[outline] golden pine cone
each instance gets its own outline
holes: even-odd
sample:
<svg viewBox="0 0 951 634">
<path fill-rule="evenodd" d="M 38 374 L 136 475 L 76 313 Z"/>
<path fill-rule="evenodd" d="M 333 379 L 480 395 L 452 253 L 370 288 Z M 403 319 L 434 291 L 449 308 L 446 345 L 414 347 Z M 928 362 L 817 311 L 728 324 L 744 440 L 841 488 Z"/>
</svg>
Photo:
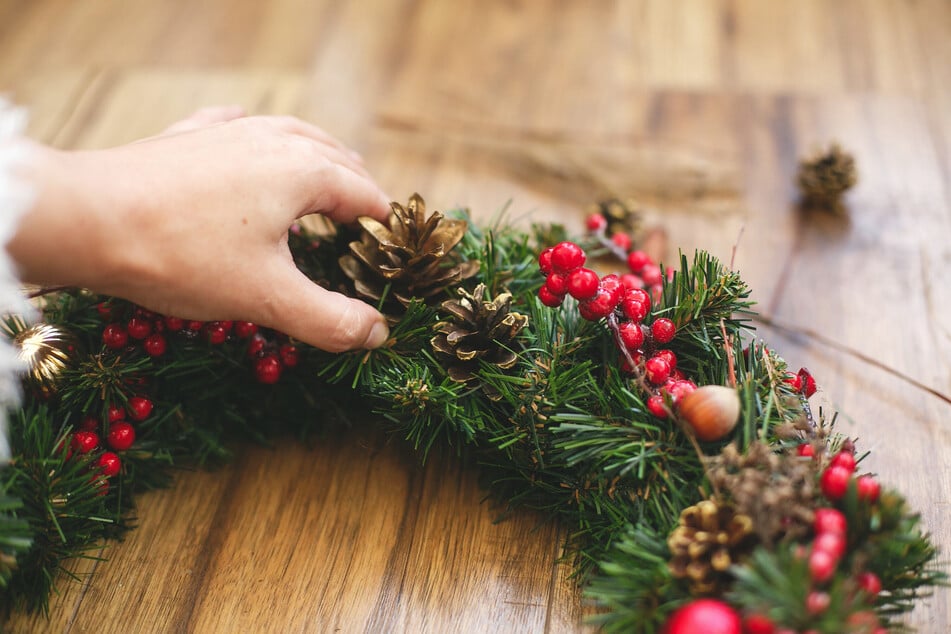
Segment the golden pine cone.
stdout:
<svg viewBox="0 0 951 634">
<path fill-rule="evenodd" d="M 818 152 L 809 158 L 800 162 L 797 180 L 805 204 L 843 214 L 845 209 L 841 199 L 843 194 L 857 182 L 858 178 L 854 158 L 834 142 L 828 150 Z"/>
<path fill-rule="evenodd" d="M 669 568 L 674 577 L 688 580 L 692 593 L 707 594 L 719 590 L 729 578 L 727 573 L 730 567 L 750 551 L 755 542 L 752 521 L 748 516 L 736 512 L 732 505 L 722 505 L 713 500 L 704 500 L 682 511 L 678 525 L 668 537 L 668 544 L 671 554 Z"/>
<path fill-rule="evenodd" d="M 477 261 L 460 262 L 450 253 L 466 234 L 467 224 L 464 220 L 447 219 L 438 211 L 426 218 L 425 201 L 417 194 L 413 194 L 406 208 L 395 202 L 391 203 L 393 213 L 389 227 L 369 217 L 360 217 L 358 221 L 362 229 L 361 240 L 349 243 L 350 253 L 340 257 L 339 264 L 344 273 L 352 280 L 357 294 L 373 303 L 379 302 L 389 284 L 389 289 L 383 311 L 391 317 L 401 315 L 414 298 L 428 301 L 446 289 L 475 274 L 480 266 Z"/>
<path fill-rule="evenodd" d="M 470 295 L 465 289 L 458 289 L 460 299 L 442 302 L 441 310 L 449 314 L 449 318 L 436 324 L 435 328 L 438 334 L 431 339 L 431 345 L 452 379 L 458 382 L 472 382 L 482 362 L 489 363 L 501 369 L 509 369 L 517 362 L 517 355 L 513 350 L 515 339 L 528 322 L 527 316 L 511 311 L 512 295 L 506 291 L 490 301 L 486 296 L 485 284 L 479 284 Z"/>
</svg>

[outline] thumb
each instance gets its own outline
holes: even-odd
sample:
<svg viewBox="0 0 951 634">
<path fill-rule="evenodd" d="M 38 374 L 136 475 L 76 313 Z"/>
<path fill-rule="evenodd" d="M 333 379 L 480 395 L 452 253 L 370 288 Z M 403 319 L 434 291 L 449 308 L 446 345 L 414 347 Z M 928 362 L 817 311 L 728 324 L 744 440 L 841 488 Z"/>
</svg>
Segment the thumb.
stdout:
<svg viewBox="0 0 951 634">
<path fill-rule="evenodd" d="M 339 352 L 361 348 L 370 349 L 380 347 L 389 338 L 389 329 L 383 315 L 366 303 L 325 289 L 314 283 L 289 263 L 281 279 L 277 280 L 273 288 L 282 289 L 280 297 L 274 297 L 272 323 L 265 324 L 301 341 L 330 352 Z"/>
</svg>

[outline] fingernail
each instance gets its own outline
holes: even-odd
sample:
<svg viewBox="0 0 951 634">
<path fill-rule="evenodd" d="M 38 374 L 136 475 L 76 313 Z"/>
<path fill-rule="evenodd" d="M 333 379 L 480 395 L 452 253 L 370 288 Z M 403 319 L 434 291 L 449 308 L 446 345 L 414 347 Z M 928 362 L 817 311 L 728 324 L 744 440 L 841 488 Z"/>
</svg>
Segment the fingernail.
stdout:
<svg viewBox="0 0 951 634">
<path fill-rule="evenodd" d="M 366 349 L 372 349 L 377 348 L 384 344 L 389 337 L 389 329 L 384 321 L 378 321 L 372 328 L 370 333 L 365 342 L 363 347 Z"/>
</svg>

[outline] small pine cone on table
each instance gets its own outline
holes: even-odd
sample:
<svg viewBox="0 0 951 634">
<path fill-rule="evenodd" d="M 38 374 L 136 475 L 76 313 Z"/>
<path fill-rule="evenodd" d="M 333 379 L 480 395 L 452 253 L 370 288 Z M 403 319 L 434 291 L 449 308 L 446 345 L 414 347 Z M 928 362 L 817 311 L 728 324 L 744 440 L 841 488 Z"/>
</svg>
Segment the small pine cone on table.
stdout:
<svg viewBox="0 0 951 634">
<path fill-rule="evenodd" d="M 668 544 L 671 554 L 669 569 L 675 578 L 686 579 L 692 592 L 696 594 L 709 594 L 721 590 L 729 578 L 728 570 L 752 549 L 755 544 L 752 521 L 748 516 L 736 512 L 732 505 L 720 503 L 714 500 L 704 500 L 682 511 L 678 525 L 668 537 Z"/>
<path fill-rule="evenodd" d="M 516 337 L 528 323 L 527 316 L 511 311 L 512 295 L 506 292 L 491 300 L 486 297 L 486 286 L 480 283 L 471 294 L 461 287 L 458 291 L 461 298 L 443 302 L 440 309 L 449 315 L 447 320 L 439 322 L 435 327 L 438 334 L 431 339 L 431 344 L 438 358 L 454 381 L 474 384 L 477 380 L 475 374 L 481 363 L 489 363 L 501 369 L 509 369 L 517 362 L 517 355 L 513 350 Z"/>
<path fill-rule="evenodd" d="M 609 198 L 600 201 L 591 207 L 589 213 L 601 214 L 607 222 L 606 232 L 608 236 L 618 233 L 624 233 L 633 236 L 639 228 L 640 218 L 635 201 L 630 199 Z"/>
<path fill-rule="evenodd" d="M 857 182 L 858 177 L 853 156 L 834 143 L 829 149 L 819 152 L 800 162 L 797 182 L 802 194 L 804 205 L 827 210 L 837 214 L 842 214 L 846 211 L 841 196 Z"/>
<path fill-rule="evenodd" d="M 414 194 L 405 208 L 397 202 L 390 203 L 393 211 L 389 227 L 369 217 L 360 217 L 358 221 L 362 229 L 360 240 L 349 243 L 350 253 L 340 257 L 339 266 L 352 281 L 357 295 L 372 303 L 378 303 L 387 291 L 382 312 L 396 322 L 413 299 L 430 301 L 446 289 L 475 274 L 479 267 L 478 261 L 459 262 L 452 251 L 465 235 L 468 226 L 465 220 L 448 219 L 437 211 L 427 218 L 425 202 L 418 194 Z"/>
</svg>

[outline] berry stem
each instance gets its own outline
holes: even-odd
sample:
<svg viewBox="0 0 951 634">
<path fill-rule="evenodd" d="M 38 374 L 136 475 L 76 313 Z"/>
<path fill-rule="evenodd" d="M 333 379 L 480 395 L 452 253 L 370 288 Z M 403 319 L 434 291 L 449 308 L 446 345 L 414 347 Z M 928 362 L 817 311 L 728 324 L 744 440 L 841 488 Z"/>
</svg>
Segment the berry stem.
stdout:
<svg viewBox="0 0 951 634">
<path fill-rule="evenodd" d="M 627 252 L 610 239 L 603 230 L 594 233 L 594 235 L 600 245 L 623 262 L 626 262 L 627 256 Z"/>
</svg>

